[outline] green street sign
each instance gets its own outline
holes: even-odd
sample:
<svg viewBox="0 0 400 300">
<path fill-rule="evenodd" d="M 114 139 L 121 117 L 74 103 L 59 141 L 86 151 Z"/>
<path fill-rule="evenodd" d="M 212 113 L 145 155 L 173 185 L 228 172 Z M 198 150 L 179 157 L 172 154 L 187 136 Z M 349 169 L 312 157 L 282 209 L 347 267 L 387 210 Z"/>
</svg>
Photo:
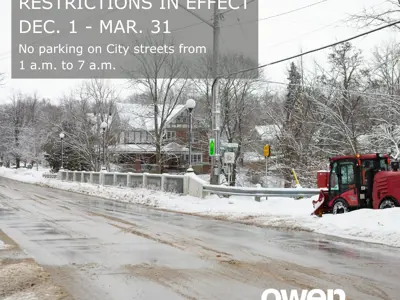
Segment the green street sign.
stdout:
<svg viewBox="0 0 400 300">
<path fill-rule="evenodd" d="M 215 139 L 210 139 L 209 142 L 209 156 L 215 156 Z"/>
</svg>

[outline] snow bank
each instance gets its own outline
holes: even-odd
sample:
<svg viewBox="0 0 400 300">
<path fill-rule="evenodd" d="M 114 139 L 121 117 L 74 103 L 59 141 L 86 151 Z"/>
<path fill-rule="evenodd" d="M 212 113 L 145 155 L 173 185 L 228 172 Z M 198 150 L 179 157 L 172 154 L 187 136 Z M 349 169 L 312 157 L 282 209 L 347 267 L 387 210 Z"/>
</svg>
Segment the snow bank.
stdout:
<svg viewBox="0 0 400 300">
<path fill-rule="evenodd" d="M 0 176 L 1 176 L 16 180 L 23 182 L 32 183 L 38 183 L 42 181 L 43 177 L 42 178 L 43 173 L 50 171 L 47 169 L 39 169 L 39 171 L 37 171 L 33 169 L 27 169 L 23 168 L 17 169 L 13 169 L 2 167 L 0 167 Z"/>
<path fill-rule="evenodd" d="M 6 245 L 4 244 L 5 243 L 0 240 L 0 250 L 7 248 L 6 247 Z"/>
<path fill-rule="evenodd" d="M 0 176 L 30 183 L 34 183 L 64 190 L 126 202 L 146 205 L 156 208 L 205 216 L 209 216 L 256 225 L 308 231 L 340 237 L 384 244 L 400 248 L 400 227 L 396 226 L 400 217 L 400 208 L 381 210 L 372 210 L 364 209 L 341 215 L 325 215 L 321 218 L 310 215 L 313 210 L 312 203 L 312 198 L 296 200 L 288 198 L 271 198 L 257 202 L 248 197 L 242 197 L 220 198 L 214 195 L 204 199 L 141 189 L 131 189 L 116 187 L 105 187 L 82 183 L 62 182 L 55 179 L 50 179 L 41 177 L 45 170 L 39 171 L 22 169 L 18 170 L 0 168 Z"/>
</svg>

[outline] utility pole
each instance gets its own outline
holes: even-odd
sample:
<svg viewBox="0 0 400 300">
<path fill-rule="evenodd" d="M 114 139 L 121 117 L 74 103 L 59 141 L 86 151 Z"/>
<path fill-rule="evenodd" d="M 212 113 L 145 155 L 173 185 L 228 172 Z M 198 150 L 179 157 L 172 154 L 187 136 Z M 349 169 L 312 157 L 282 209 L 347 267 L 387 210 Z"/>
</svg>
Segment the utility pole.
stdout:
<svg viewBox="0 0 400 300">
<path fill-rule="evenodd" d="M 214 87 L 212 90 L 212 132 L 215 139 L 215 156 L 212 157 L 211 166 L 211 170 L 210 183 L 217 185 L 219 184 L 219 176 L 220 170 L 219 166 L 220 154 L 220 127 L 220 105 L 218 100 L 219 88 L 219 83 L 218 74 L 219 70 L 218 66 L 219 62 L 219 48 L 220 32 L 219 17 L 220 19 L 218 4 L 219 1 L 217 0 L 214 6 L 214 10 L 213 37 L 213 52 L 212 73 L 214 81 Z"/>
<path fill-rule="evenodd" d="M 219 89 L 219 84 L 218 79 L 219 70 L 218 66 L 219 62 L 219 56 L 220 26 L 220 19 L 219 0 L 216 0 L 214 6 L 213 23 L 206 20 L 194 12 L 190 10 L 185 6 L 181 4 L 178 5 L 208 25 L 213 28 L 213 52 L 212 73 L 213 77 L 212 96 L 212 135 L 215 140 L 215 151 L 214 156 L 211 157 L 211 169 L 210 184 L 219 184 L 219 174 L 221 169 L 220 164 L 220 104 L 218 99 Z"/>
</svg>

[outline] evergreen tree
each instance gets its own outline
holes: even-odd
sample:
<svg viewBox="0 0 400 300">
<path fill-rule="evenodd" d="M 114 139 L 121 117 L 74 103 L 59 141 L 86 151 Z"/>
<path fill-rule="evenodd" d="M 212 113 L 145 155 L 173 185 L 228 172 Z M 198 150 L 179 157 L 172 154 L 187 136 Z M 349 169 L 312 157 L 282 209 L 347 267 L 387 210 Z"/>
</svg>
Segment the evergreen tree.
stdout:
<svg viewBox="0 0 400 300">
<path fill-rule="evenodd" d="M 301 75 L 296 65 L 292 62 L 288 71 L 288 77 L 289 83 L 287 89 L 288 89 L 284 105 L 286 117 L 283 127 L 283 133 L 281 143 L 281 150 L 283 154 L 282 162 L 284 166 L 283 170 L 285 181 L 285 187 L 290 187 L 292 179 L 291 169 L 296 167 L 299 160 L 299 155 L 296 141 L 300 139 L 301 135 L 300 129 L 301 117 Z"/>
</svg>

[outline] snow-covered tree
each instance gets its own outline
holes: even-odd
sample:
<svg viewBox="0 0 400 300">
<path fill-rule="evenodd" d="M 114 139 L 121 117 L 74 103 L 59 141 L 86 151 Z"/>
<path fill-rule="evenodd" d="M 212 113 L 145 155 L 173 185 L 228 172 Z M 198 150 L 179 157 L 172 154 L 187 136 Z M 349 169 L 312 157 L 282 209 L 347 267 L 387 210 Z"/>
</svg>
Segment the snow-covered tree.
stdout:
<svg viewBox="0 0 400 300">
<path fill-rule="evenodd" d="M 235 161 L 232 167 L 231 181 L 230 184 L 235 185 L 236 181 L 237 167 L 243 153 L 243 149 L 249 149 L 254 146 L 256 141 L 251 133 L 260 118 L 260 100 L 261 96 L 257 92 L 261 87 L 261 80 L 256 76 L 258 71 L 256 70 L 229 76 L 219 79 L 220 124 L 219 123 L 221 142 L 236 143 L 238 147 L 235 152 Z M 212 86 L 213 82 L 212 73 L 212 56 L 206 55 L 201 57 L 196 66 L 195 71 L 198 78 L 192 81 L 190 86 L 197 101 L 196 112 L 200 116 L 205 120 L 204 125 L 212 135 Z M 254 61 L 242 55 L 226 53 L 220 56 L 219 65 L 220 74 L 231 74 L 236 72 L 254 67 Z M 213 137 L 210 135 L 203 139 L 202 143 L 208 147 L 208 139 Z"/>
<path fill-rule="evenodd" d="M 385 151 L 389 148 L 393 149 L 395 157 L 400 155 L 400 64 L 400 51 L 397 43 L 392 42 L 382 47 L 376 48 L 371 66 L 368 90 L 370 94 L 368 97 L 370 110 L 375 111 L 371 117 L 371 121 L 373 125 L 370 133 L 366 137 L 373 151 Z"/>
<path fill-rule="evenodd" d="M 364 9 L 361 14 L 356 14 L 351 16 L 351 21 L 356 21 L 362 26 L 381 26 L 387 24 L 392 23 L 398 20 L 398 15 L 400 12 L 400 0 L 385 0 L 385 6 L 381 8 L 376 5 L 367 9 Z M 400 27 L 398 24 L 394 26 L 398 29 L 400 29 Z"/>
<path fill-rule="evenodd" d="M 71 152 L 70 157 L 80 157 L 76 163 L 70 162 L 70 165 L 77 169 L 99 170 L 103 159 L 103 136 L 104 138 L 104 144 L 105 160 L 106 164 L 109 162 L 106 150 L 110 144 L 114 144 L 118 138 L 118 128 L 113 118 L 114 106 L 117 96 L 114 87 L 107 82 L 102 80 L 94 79 L 83 84 L 62 99 L 63 116 L 60 124 L 58 124 L 53 135 L 53 142 L 59 140 L 58 136 L 61 131 L 65 133 L 64 145 L 66 150 L 70 149 Z M 102 122 L 107 123 L 107 128 L 104 132 L 104 137 L 100 127 Z"/>
<path fill-rule="evenodd" d="M 363 58 L 360 51 L 356 49 L 349 43 L 345 43 L 335 47 L 328 57 L 331 67 L 328 72 L 324 71 L 319 76 L 319 83 L 321 87 L 320 97 L 314 99 L 319 108 L 320 114 L 328 117 L 321 124 L 324 137 L 324 143 L 326 147 L 331 153 L 344 154 L 356 154 L 359 150 L 358 140 L 360 136 L 368 132 L 369 124 L 366 120 L 370 114 L 366 100 L 363 96 L 365 72 L 363 68 Z"/>
<path fill-rule="evenodd" d="M 153 139 L 152 143 L 155 147 L 156 157 L 156 163 L 160 172 L 163 172 L 163 158 L 162 153 L 163 139 L 167 122 L 173 112 L 178 104 L 185 104 L 187 97 L 187 90 L 189 79 L 189 72 L 188 67 L 183 60 L 178 60 L 174 54 L 164 53 L 158 53 L 150 56 L 147 54 L 131 52 L 132 57 L 138 61 L 138 67 L 135 69 L 127 69 L 126 72 L 132 77 L 131 84 L 143 94 L 148 96 L 147 102 L 153 111 L 146 117 L 152 119 L 152 133 Z M 173 43 L 164 40 L 160 41 L 149 38 L 145 41 L 141 41 L 156 47 L 163 45 L 173 46 Z M 142 118 L 147 116 L 139 115 Z M 142 112 L 137 113 L 142 114 Z"/>
</svg>

